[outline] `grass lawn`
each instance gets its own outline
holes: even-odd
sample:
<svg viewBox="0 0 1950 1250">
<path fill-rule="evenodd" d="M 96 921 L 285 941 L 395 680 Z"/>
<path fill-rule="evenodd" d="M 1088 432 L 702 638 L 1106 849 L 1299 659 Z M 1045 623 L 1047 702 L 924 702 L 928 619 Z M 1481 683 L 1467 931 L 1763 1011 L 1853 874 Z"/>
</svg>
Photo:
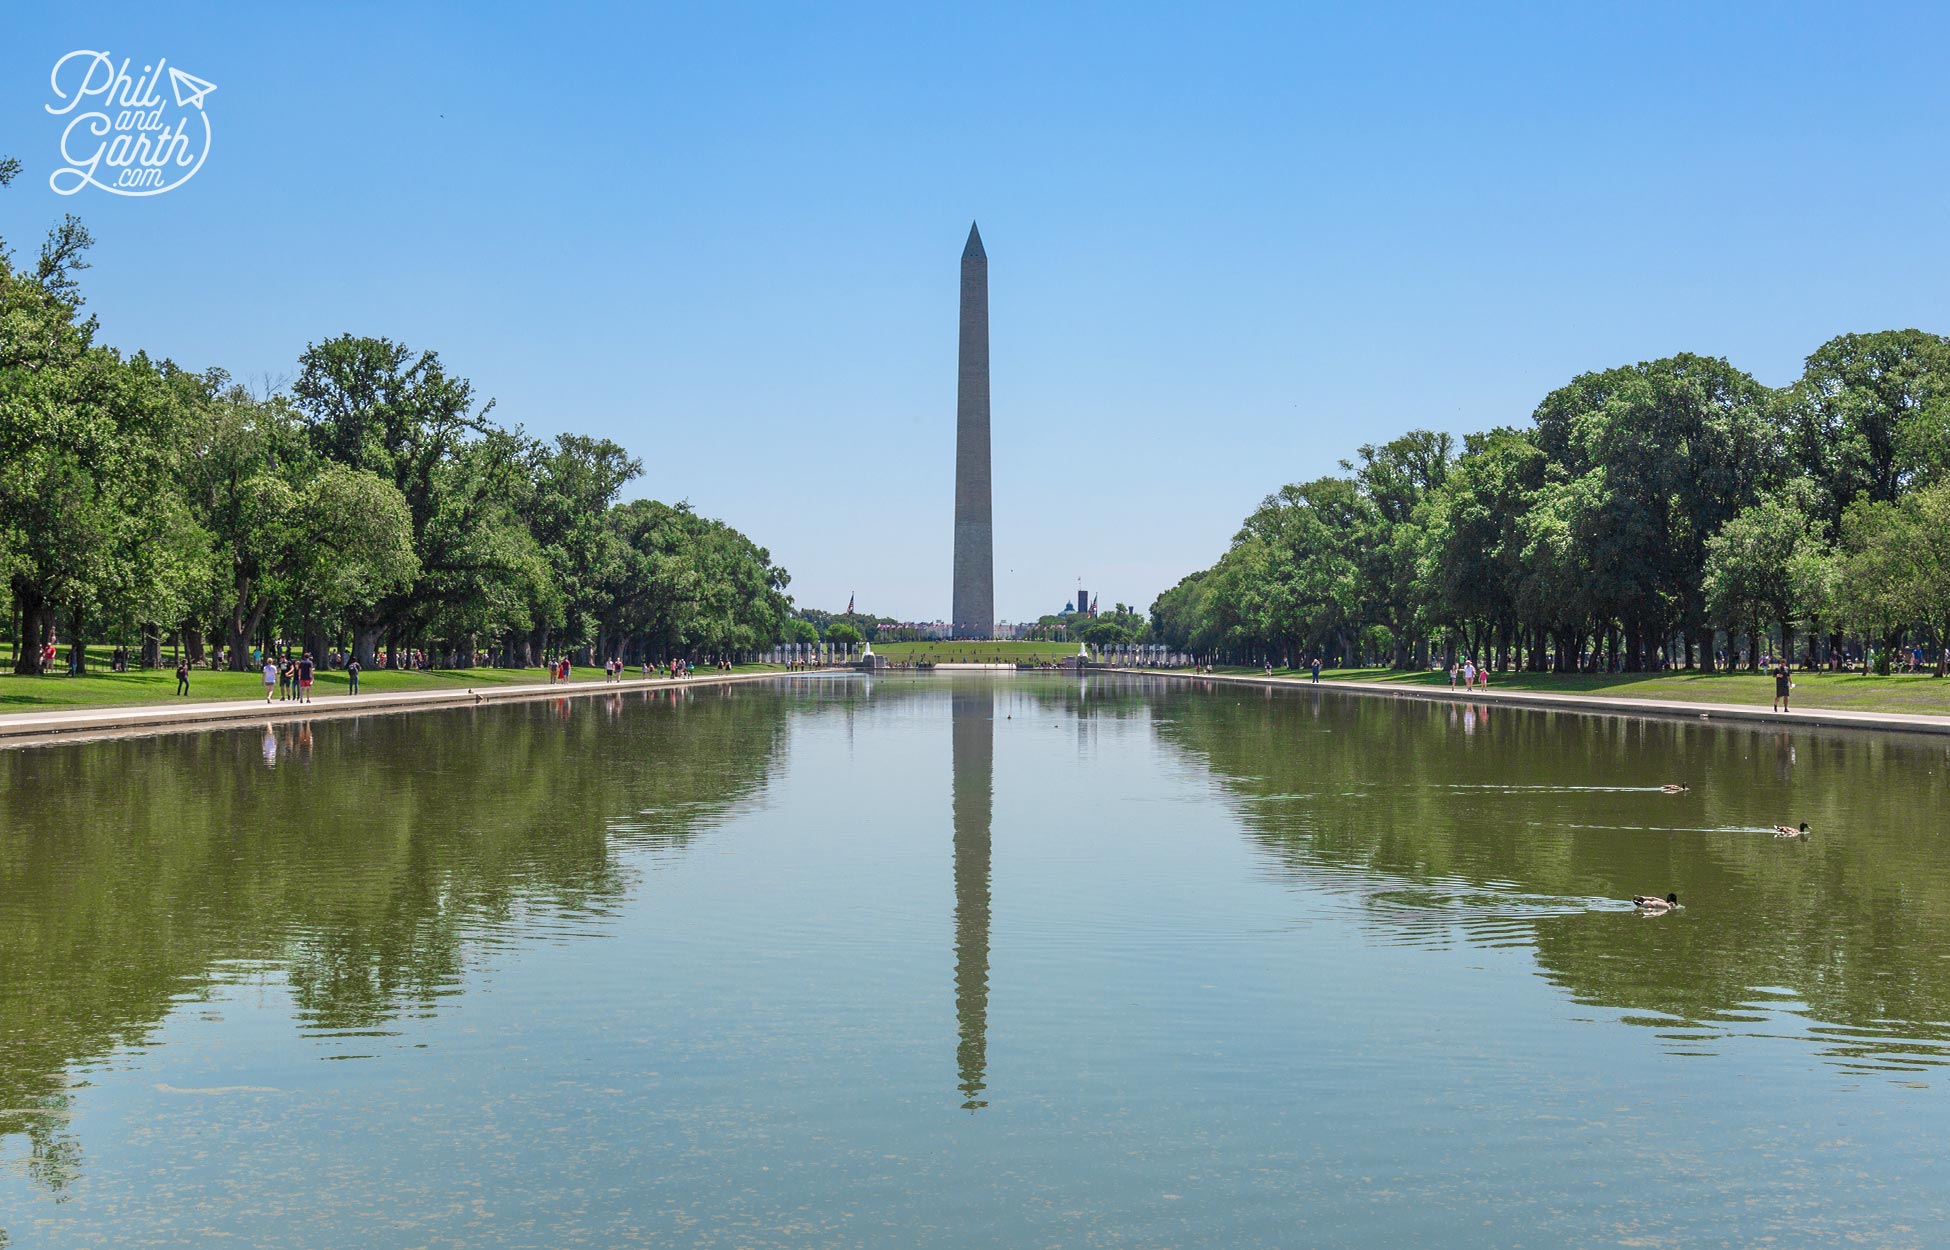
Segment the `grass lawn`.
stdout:
<svg viewBox="0 0 1950 1250">
<path fill-rule="evenodd" d="M 874 645 L 874 652 L 892 662 L 981 663 L 1053 663 L 1076 657 L 1079 649 L 1076 643 L 1004 641 L 974 642 L 951 641 L 893 642 Z"/>
<path fill-rule="evenodd" d="M 176 702 L 174 667 L 111 673 L 105 656 L 98 667 L 81 676 L 53 675 L 34 677 L 0 673 L 0 713 L 11 713 Z M 367 670 L 361 674 L 362 695 L 546 683 L 546 673 L 540 667 L 522 670 L 483 668 L 464 670 L 399 671 Z M 234 673 L 193 669 L 188 702 L 263 699 L 262 677 L 260 672 Z M 314 696 L 345 695 L 349 689 L 345 672 L 319 670 L 313 689 Z M 600 683 L 604 677 L 600 667 L 574 669 L 571 681 Z M 738 672 L 770 671 L 775 665 L 744 665 Z M 638 669 L 626 669 L 625 677 L 638 677 Z M 697 676 L 710 676 L 713 670 L 700 669 Z"/>
<path fill-rule="evenodd" d="M 1772 703 L 1774 681 L 1765 673 L 1683 673 L 1597 674 L 1493 673 L 1491 689 L 1577 694 L 1600 694 L 1609 697 L 1752 705 Z M 1950 679 L 1937 679 L 1927 674 L 1885 676 L 1796 672 L 1791 706 L 1871 712 L 1950 714 Z M 1447 686 L 1447 673 L 1355 669 L 1322 671 L 1323 680 Z M 1220 671 L 1248 674 L 1264 671 L 1247 668 L 1227 668 Z M 1289 674 L 1276 669 L 1276 675 L 1305 681 L 1306 673 Z"/>
</svg>

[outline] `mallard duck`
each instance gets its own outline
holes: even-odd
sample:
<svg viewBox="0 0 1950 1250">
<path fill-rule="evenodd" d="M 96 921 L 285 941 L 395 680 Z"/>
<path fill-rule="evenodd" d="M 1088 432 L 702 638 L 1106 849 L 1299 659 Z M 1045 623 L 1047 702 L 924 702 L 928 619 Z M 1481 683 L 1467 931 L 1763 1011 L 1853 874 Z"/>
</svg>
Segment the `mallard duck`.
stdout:
<svg viewBox="0 0 1950 1250">
<path fill-rule="evenodd" d="M 1688 792 L 1690 788 L 1686 783 L 1668 783 L 1661 787 L 1663 793 L 1670 794 L 1675 794 Z"/>
<path fill-rule="evenodd" d="M 1798 829 L 1783 825 L 1774 826 L 1774 836 L 1781 839 L 1794 838 L 1806 838 L 1810 831 L 1807 822 L 1802 822 Z"/>
<path fill-rule="evenodd" d="M 1677 909 L 1679 905 L 1676 894 L 1670 893 L 1662 899 L 1656 896 L 1634 896 L 1632 901 L 1637 909 L 1648 912 L 1661 913 Z"/>
</svg>

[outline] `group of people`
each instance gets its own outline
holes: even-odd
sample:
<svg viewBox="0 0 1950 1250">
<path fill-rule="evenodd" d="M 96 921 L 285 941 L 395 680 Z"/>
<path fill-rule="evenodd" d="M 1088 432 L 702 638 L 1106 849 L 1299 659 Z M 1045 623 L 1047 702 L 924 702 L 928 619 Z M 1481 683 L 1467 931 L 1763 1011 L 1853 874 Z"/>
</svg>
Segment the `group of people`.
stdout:
<svg viewBox="0 0 1950 1250">
<path fill-rule="evenodd" d="M 639 671 L 641 679 L 648 679 L 654 674 L 660 674 L 672 679 L 688 678 L 694 673 L 694 667 L 689 660 L 673 657 L 661 664 L 654 664 L 646 659 L 639 664 Z M 627 666 L 621 658 L 614 658 L 605 663 L 605 679 L 609 681 L 622 681 Z M 729 663 L 719 659 L 713 665 L 720 671 L 731 671 Z"/>
<path fill-rule="evenodd" d="M 1930 671 L 1939 659 L 1922 645 L 1913 645 L 1909 647 L 1896 649 L 1891 656 L 1889 667 L 1892 672 L 1905 672 L 1914 673 Z M 1875 671 L 1878 659 L 1877 652 L 1871 647 L 1861 665 L 1861 671 L 1865 673 Z M 1947 648 L 1942 659 L 1950 666 L 1950 648 Z"/>
<path fill-rule="evenodd" d="M 639 674 L 642 679 L 648 679 L 654 675 L 662 675 L 670 679 L 681 679 L 691 677 L 695 670 L 691 660 L 673 657 L 664 662 L 654 664 L 646 659 L 639 663 Z M 573 670 L 572 660 L 566 655 L 544 661 L 543 666 L 548 673 L 551 683 L 570 681 Z M 628 665 L 620 658 L 612 658 L 604 662 L 604 678 L 606 682 L 624 681 Z M 717 658 L 711 662 L 718 671 L 730 672 L 733 666 L 727 658 Z"/>
<path fill-rule="evenodd" d="M 262 670 L 266 703 L 272 702 L 274 696 L 279 701 L 311 702 L 316 669 L 316 664 L 310 652 L 294 654 L 288 651 L 282 656 L 266 656 Z M 187 694 L 187 669 L 178 665 L 179 694 Z M 359 692 L 355 660 L 351 673 L 351 694 Z"/>
<path fill-rule="evenodd" d="M 294 701 L 308 703 L 312 701 L 312 690 L 319 666 L 311 654 L 289 649 L 262 654 L 253 647 L 252 658 L 254 664 L 261 664 L 265 701 Z M 175 665 L 176 695 L 183 698 L 191 693 L 191 676 L 194 667 L 188 657 L 179 657 Z M 348 680 L 348 694 L 359 695 L 362 667 L 355 656 L 347 655 L 343 664 Z M 223 654 L 221 650 L 211 653 L 212 669 L 220 668 Z"/>
<path fill-rule="evenodd" d="M 1489 668 L 1488 664 L 1478 667 L 1470 657 L 1463 657 L 1459 663 L 1452 663 L 1448 668 L 1449 683 L 1452 688 L 1458 687 L 1460 678 L 1460 687 L 1466 690 L 1479 688 L 1485 690 L 1490 688 Z"/>
</svg>

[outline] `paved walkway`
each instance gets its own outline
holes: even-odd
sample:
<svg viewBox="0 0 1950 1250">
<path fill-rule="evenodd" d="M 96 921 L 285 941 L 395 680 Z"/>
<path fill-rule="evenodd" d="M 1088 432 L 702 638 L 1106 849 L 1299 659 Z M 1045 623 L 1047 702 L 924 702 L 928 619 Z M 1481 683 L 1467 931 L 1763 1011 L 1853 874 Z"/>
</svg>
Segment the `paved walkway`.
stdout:
<svg viewBox="0 0 1950 1250">
<path fill-rule="evenodd" d="M 808 675 L 781 671 L 734 674 L 707 673 L 680 680 L 661 678 L 492 686 L 470 689 L 326 696 L 307 703 L 240 700 L 19 713 L 0 716 L 0 745 L 18 745 L 43 740 L 337 717 L 453 706 L 725 685 Z M 1464 692 L 1436 686 L 1382 685 L 1362 682 L 1225 674 L 1200 674 L 1184 670 L 1114 669 L 1098 670 L 1187 681 L 1266 688 L 1327 690 L 1339 694 L 1463 703 L 1518 705 L 1584 714 L 1646 716 L 1739 723 L 1833 727 L 1950 735 L 1950 716 L 1818 709 L 1779 713 L 1753 706 L 1505 690 Z"/>
<path fill-rule="evenodd" d="M 319 697 L 307 703 L 242 699 L 217 702 L 186 702 L 19 713 L 0 716 L 0 745 L 18 745 L 35 740 L 200 728 L 228 724 L 277 722 L 550 698 L 582 697 L 636 691 L 695 688 L 804 675 L 781 670 L 751 673 L 704 673 L 681 679 L 659 678 L 485 686 L 475 689 L 375 693 Z"/>
<path fill-rule="evenodd" d="M 1645 716 L 1738 723 L 1834 727 L 1950 735 L 1950 716 L 1829 709 L 1798 709 L 1784 713 L 1749 705 L 1710 703 L 1495 689 L 1466 692 L 1438 686 L 1384 684 L 1330 679 L 1315 683 L 1303 678 L 1202 674 L 1181 670 L 1116 669 L 1120 672 L 1226 684 L 1288 689 L 1330 690 L 1334 693 L 1474 704 L 1508 704 L 1587 714 Z"/>
</svg>

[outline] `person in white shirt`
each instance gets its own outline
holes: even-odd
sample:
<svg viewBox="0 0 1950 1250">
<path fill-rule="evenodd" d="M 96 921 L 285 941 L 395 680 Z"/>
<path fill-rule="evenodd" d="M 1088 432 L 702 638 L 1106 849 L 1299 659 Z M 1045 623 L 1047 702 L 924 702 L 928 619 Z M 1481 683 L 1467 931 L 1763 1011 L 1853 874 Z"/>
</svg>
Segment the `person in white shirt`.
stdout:
<svg viewBox="0 0 1950 1250">
<path fill-rule="evenodd" d="M 272 702 L 278 677 L 279 669 L 278 665 L 274 659 L 267 657 L 262 670 L 264 688 L 266 693 L 265 702 Z"/>
</svg>

